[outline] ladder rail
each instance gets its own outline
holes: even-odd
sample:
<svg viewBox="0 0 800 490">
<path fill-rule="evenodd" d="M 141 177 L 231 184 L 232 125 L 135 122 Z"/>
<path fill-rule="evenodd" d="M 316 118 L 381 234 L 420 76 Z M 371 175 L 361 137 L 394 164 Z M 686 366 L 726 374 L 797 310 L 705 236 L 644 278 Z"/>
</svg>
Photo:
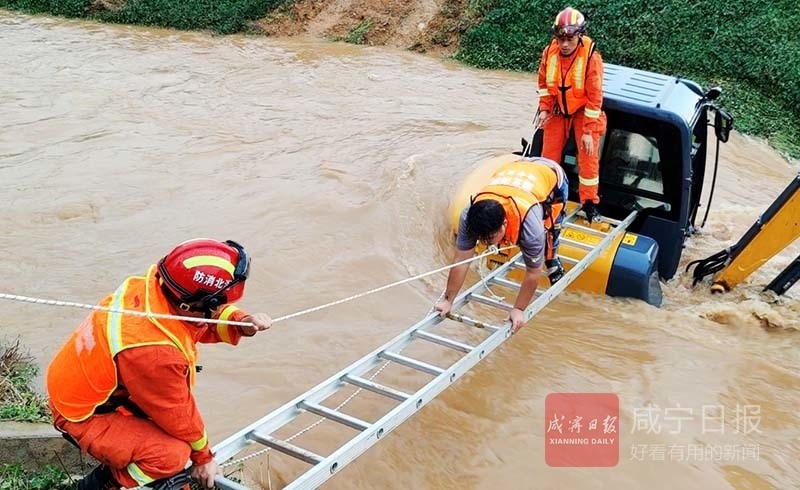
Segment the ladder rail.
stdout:
<svg viewBox="0 0 800 490">
<path fill-rule="evenodd" d="M 217 487 L 222 488 L 228 490 L 251 490 L 250 488 L 240 484 L 240 483 L 233 481 L 226 477 L 222 475 L 217 475 L 214 480 Z"/>
<path fill-rule="evenodd" d="M 524 322 L 527 322 L 547 305 L 559 294 L 563 291 L 607 249 L 614 241 L 619 236 L 625 233 L 627 229 L 639 213 L 633 210 L 624 220 L 620 221 L 616 227 L 611 231 L 588 253 L 556 283 L 549 288 L 526 308 L 523 313 Z"/>
</svg>

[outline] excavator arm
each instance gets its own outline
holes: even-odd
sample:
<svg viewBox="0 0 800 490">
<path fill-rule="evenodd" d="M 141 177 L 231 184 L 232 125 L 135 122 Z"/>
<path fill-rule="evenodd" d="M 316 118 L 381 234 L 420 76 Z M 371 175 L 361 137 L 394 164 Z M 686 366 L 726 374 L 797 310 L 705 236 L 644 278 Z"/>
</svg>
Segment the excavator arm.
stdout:
<svg viewBox="0 0 800 490">
<path fill-rule="evenodd" d="M 711 288 L 713 292 L 729 291 L 778 253 L 786 248 L 800 236 L 800 173 L 787 187 L 749 229 L 736 244 L 704 259 L 691 262 L 686 267 L 687 273 L 692 266 L 696 266 L 693 273 L 695 285 L 709 275 L 715 274 Z M 791 287 L 800 275 L 800 256 L 766 287 L 781 295 Z"/>
</svg>

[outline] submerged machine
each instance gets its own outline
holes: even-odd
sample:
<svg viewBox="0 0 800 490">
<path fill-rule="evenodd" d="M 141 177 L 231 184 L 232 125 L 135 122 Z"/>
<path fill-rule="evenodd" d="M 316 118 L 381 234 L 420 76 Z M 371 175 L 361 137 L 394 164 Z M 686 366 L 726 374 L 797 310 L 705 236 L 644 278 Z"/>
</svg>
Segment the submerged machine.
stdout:
<svg viewBox="0 0 800 490">
<path fill-rule="evenodd" d="M 743 281 L 756 270 L 800 237 L 800 174 L 798 174 L 768 208 L 747 231 L 737 243 L 721 251 L 706 258 L 690 262 L 686 268 L 687 272 L 693 267 L 694 286 L 708 276 L 713 276 L 711 288 L 712 292 L 727 292 Z M 800 255 L 764 288 L 781 296 L 800 279 Z"/>
<path fill-rule="evenodd" d="M 704 90 L 693 81 L 606 63 L 604 69 L 604 91 L 603 108 L 607 116 L 607 130 L 600 142 L 600 211 L 605 218 L 623 219 L 633 211 L 638 211 L 636 219 L 622 237 L 571 284 L 571 289 L 642 299 L 655 306 L 661 303 L 660 279 L 669 280 L 676 274 L 685 240 L 694 232 L 707 168 L 707 151 L 710 138 L 709 125 L 715 129 L 718 159 L 720 142 L 727 142 L 734 119 L 714 102 L 722 94 L 719 88 Z M 542 148 L 542 132 L 538 129 L 529 141 L 522 139 L 522 150 L 497 157 L 481 163 L 462 183 L 451 202 L 450 216 L 453 229 L 457 230 L 459 213 L 498 167 L 521 158 L 539 156 Z M 597 239 L 596 235 L 572 229 L 562 232 L 560 254 L 566 270 L 585 255 Z M 577 207 L 578 176 L 575 140 L 571 135 L 561 160 L 570 182 L 570 209 Z M 489 257 L 488 263 L 491 268 L 516 255 L 517 249 Z M 715 162 L 709 206 L 718 167 Z M 591 228 L 602 229 L 607 223 L 592 223 Z"/>
</svg>

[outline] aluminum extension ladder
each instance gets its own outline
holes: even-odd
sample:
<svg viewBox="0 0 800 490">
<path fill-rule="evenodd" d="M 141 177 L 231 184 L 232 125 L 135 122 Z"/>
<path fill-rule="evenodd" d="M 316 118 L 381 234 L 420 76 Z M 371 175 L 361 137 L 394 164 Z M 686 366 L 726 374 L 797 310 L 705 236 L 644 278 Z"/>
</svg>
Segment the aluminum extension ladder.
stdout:
<svg viewBox="0 0 800 490">
<path fill-rule="evenodd" d="M 514 258 L 494 269 L 484 278 L 458 296 L 448 317 L 467 326 L 483 328 L 491 334 L 475 346 L 431 332 L 431 328 L 443 321 L 438 313 L 431 312 L 425 318 L 390 341 L 318 385 L 214 446 L 212 450 L 219 464 L 230 460 L 255 443 L 308 463 L 308 469 L 283 488 L 293 490 L 317 488 L 419 410 L 511 336 L 509 321 L 499 328 L 457 312 L 470 302 L 475 301 L 508 311 L 513 305 L 481 294 L 492 284 L 519 290 L 520 284 L 505 277 L 514 268 L 525 269 L 519 252 Z M 562 242 L 588 251 L 581 261 L 561 257 L 575 264 L 553 287 L 537 287 L 536 296 L 523 313 L 526 322 L 546 306 L 574 280 L 624 232 L 637 215 L 635 211 L 622 221 L 600 218 L 611 226 L 607 233 L 574 223 L 580 207 L 566 216 L 561 229 L 571 229 L 603 238 L 593 247 L 561 236 Z M 356 434 L 329 455 L 320 455 L 272 435 L 304 413 L 310 413 L 355 429 Z M 373 423 L 321 405 L 324 401 L 341 390 L 354 387 L 370 391 L 398 403 Z M 432 376 L 431 380 L 415 392 L 410 393 L 366 379 L 366 374 L 387 360 Z M 461 354 L 460 359 L 446 367 L 436 366 L 398 353 L 411 343 L 420 341 L 433 343 Z M 216 487 L 233 490 L 245 490 L 249 488 L 223 476 L 216 476 Z"/>
</svg>

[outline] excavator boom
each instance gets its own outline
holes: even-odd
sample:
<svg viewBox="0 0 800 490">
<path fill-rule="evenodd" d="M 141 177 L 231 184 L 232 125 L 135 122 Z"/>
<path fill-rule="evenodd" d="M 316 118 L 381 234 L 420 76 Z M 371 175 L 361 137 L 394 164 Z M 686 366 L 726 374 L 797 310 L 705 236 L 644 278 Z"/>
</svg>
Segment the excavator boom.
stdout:
<svg viewBox="0 0 800 490">
<path fill-rule="evenodd" d="M 692 262 L 687 266 L 687 271 L 691 266 L 697 265 L 693 274 L 695 284 L 707 276 L 717 273 L 713 280 L 712 291 L 718 292 L 729 291 L 748 277 L 765 263 L 800 237 L 800 173 L 794 179 L 735 245 L 705 259 Z M 800 273 L 799 257 L 767 287 L 782 295 L 797 280 Z"/>
</svg>

